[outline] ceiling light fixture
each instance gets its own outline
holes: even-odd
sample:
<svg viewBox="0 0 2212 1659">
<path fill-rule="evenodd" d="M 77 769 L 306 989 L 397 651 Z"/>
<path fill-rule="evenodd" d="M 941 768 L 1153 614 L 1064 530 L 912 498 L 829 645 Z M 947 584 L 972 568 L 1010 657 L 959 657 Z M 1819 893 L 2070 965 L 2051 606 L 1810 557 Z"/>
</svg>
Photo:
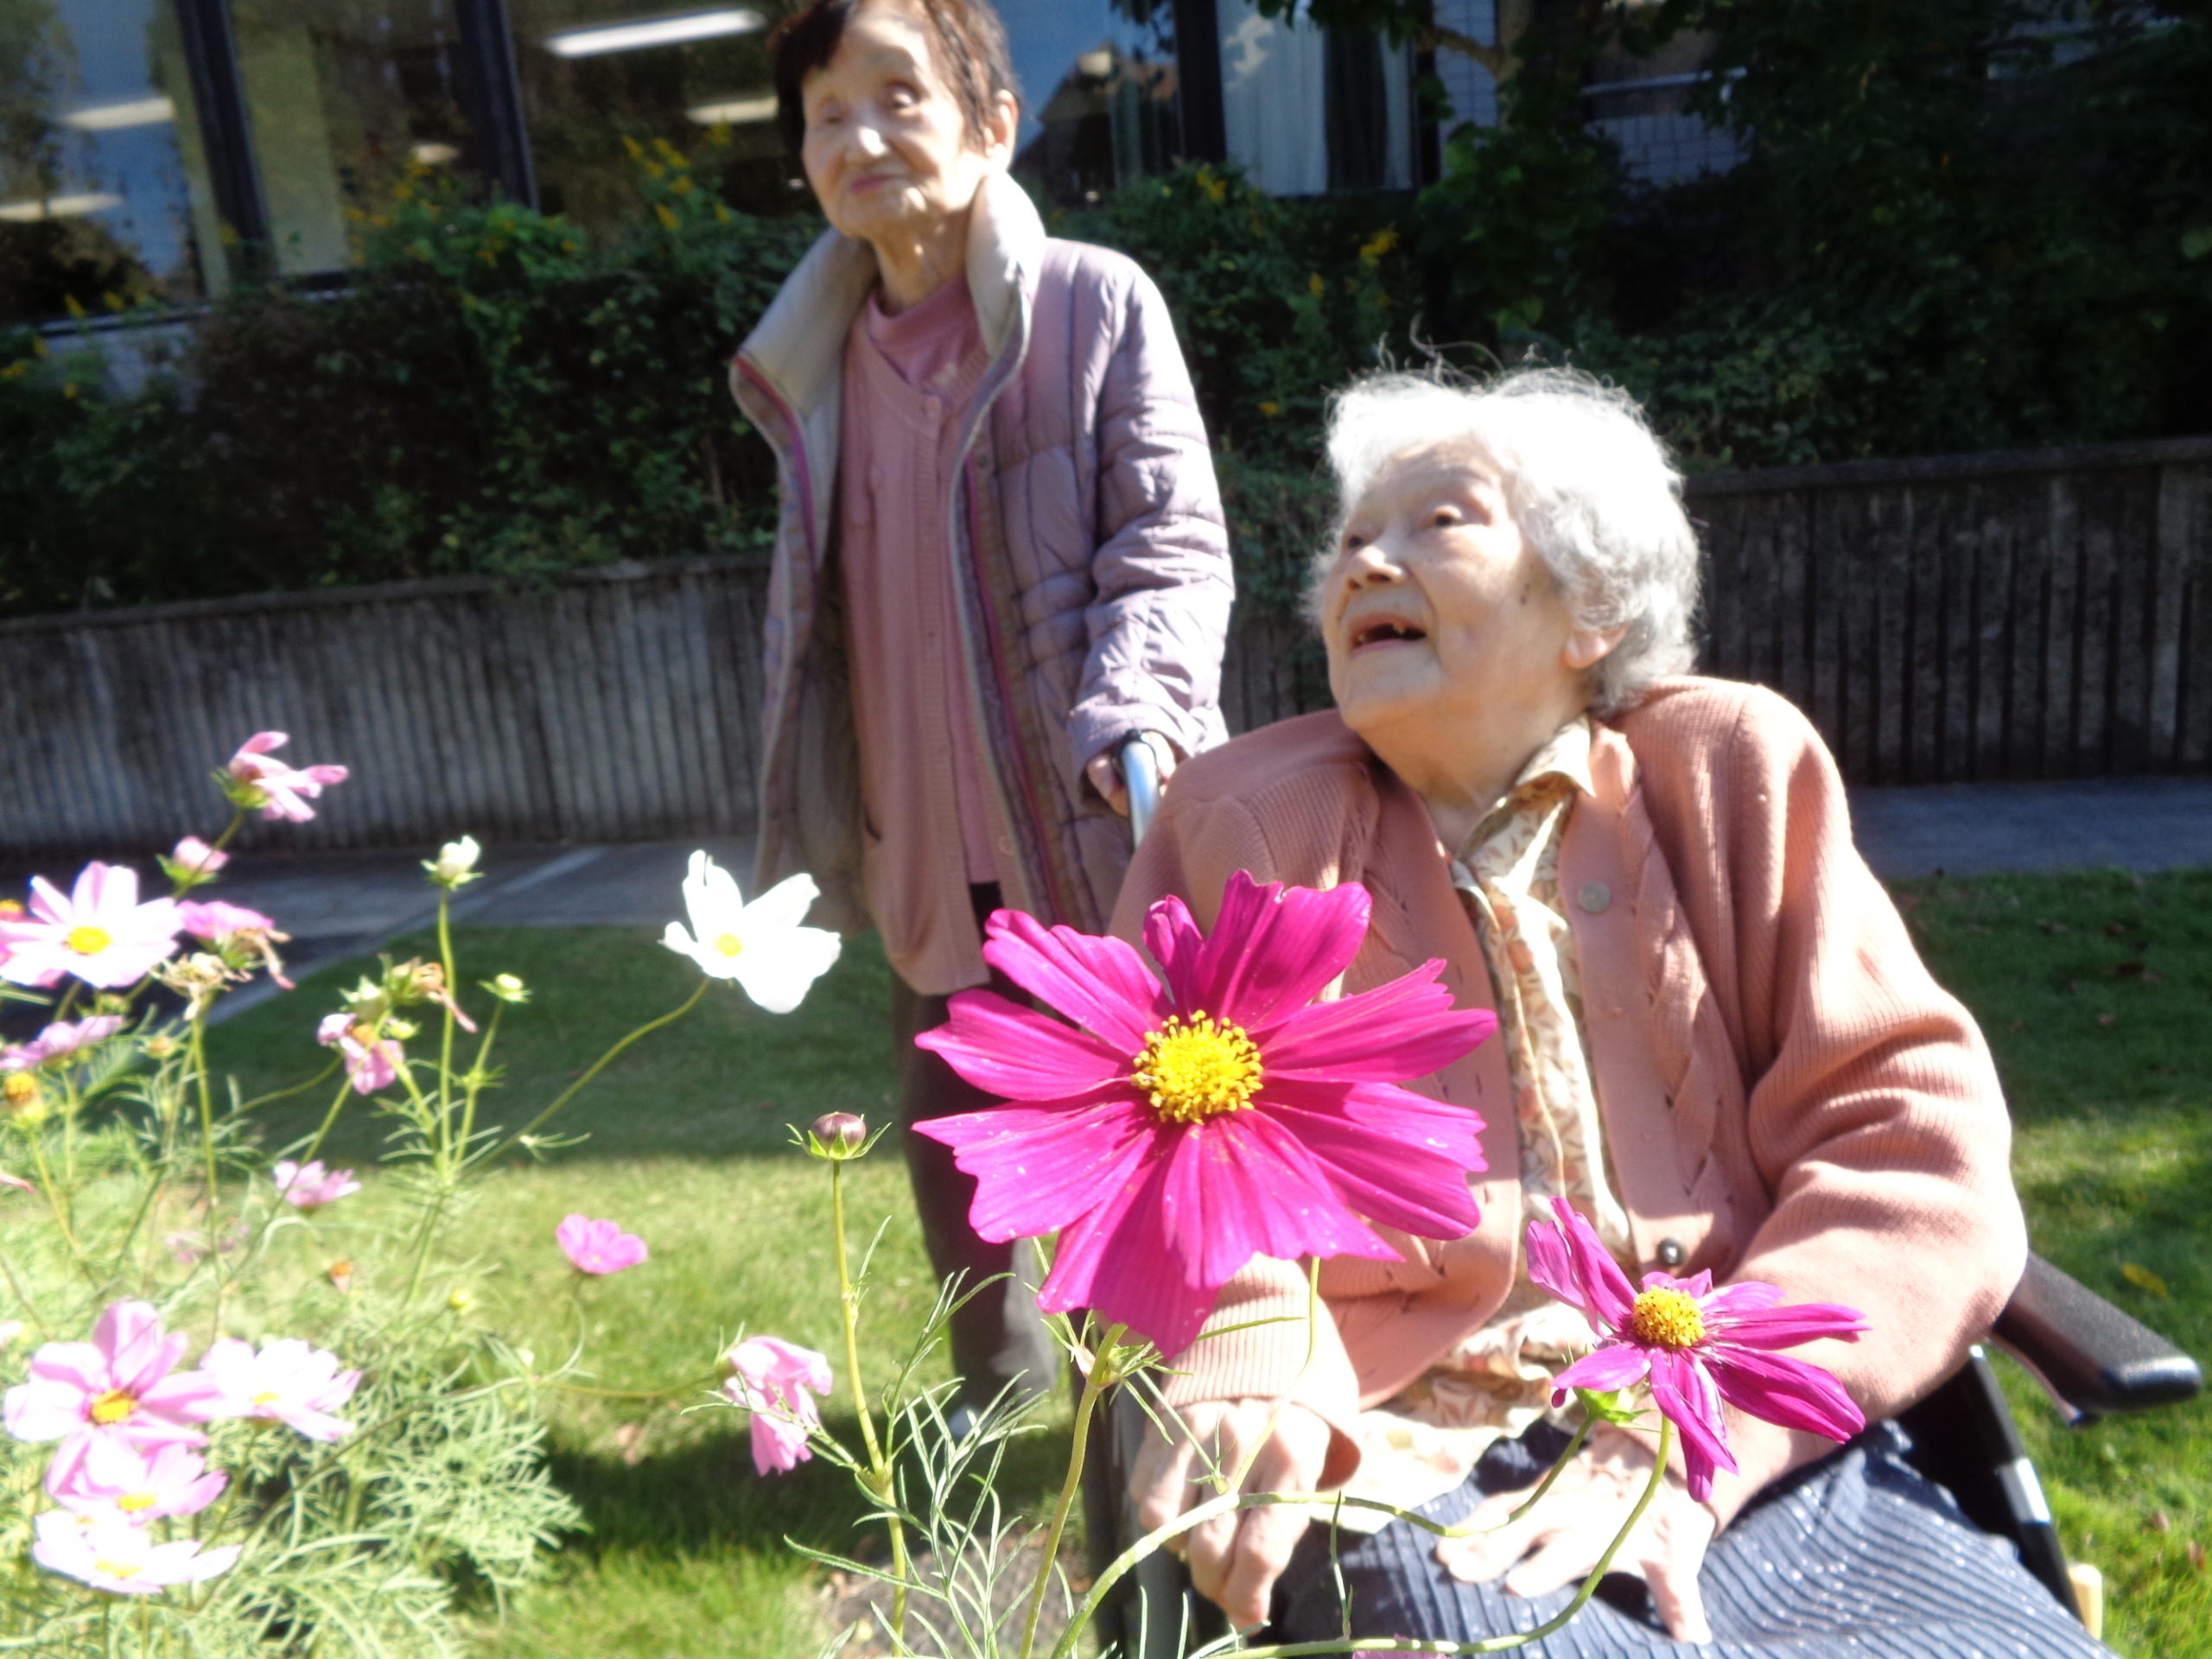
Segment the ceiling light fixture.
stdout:
<svg viewBox="0 0 2212 1659">
<path fill-rule="evenodd" d="M 153 96 L 82 107 L 60 117 L 62 124 L 86 131 L 104 131 L 172 123 L 176 116 L 174 101 L 167 96 Z"/>
<path fill-rule="evenodd" d="M 574 58 L 677 44 L 752 32 L 761 29 L 766 22 L 760 13 L 746 8 L 729 8 L 563 31 L 546 39 L 546 47 L 558 56 Z"/>
<path fill-rule="evenodd" d="M 716 101 L 686 109 L 686 117 L 693 123 L 705 126 L 721 124 L 741 125 L 767 121 L 775 117 L 779 101 L 772 92 Z"/>
<path fill-rule="evenodd" d="M 124 198 L 110 193 L 86 193 L 51 197 L 44 200 L 0 203 L 0 221 L 27 222 L 92 214 L 123 206 Z"/>
</svg>

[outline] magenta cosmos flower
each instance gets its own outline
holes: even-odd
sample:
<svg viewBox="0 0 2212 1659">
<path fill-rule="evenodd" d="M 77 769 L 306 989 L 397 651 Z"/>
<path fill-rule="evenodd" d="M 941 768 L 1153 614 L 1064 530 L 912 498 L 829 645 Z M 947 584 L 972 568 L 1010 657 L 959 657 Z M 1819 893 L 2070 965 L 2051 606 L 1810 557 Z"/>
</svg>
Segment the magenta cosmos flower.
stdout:
<svg viewBox="0 0 2212 1659">
<path fill-rule="evenodd" d="M 0 1048 L 0 1071 L 32 1070 L 112 1037 L 125 1023 L 120 1015 L 98 1015 L 76 1022 L 55 1022 L 48 1024 L 30 1043 Z"/>
<path fill-rule="evenodd" d="M 317 1041 L 324 1046 L 337 1046 L 340 1049 L 348 1078 L 356 1092 L 367 1096 L 396 1082 L 406 1058 L 398 1039 L 380 1034 L 382 1026 L 373 1021 L 356 1021 L 352 1014 L 341 1012 L 327 1015 L 317 1026 Z"/>
<path fill-rule="evenodd" d="M 66 1510 L 54 1510 L 38 1516 L 32 1558 L 45 1569 L 80 1580 L 91 1587 L 117 1594 L 156 1594 L 173 1586 L 202 1581 L 226 1571 L 238 1559 L 242 1546 L 232 1545 L 204 1549 L 196 1539 L 159 1542 L 148 1530 L 127 1522 L 107 1519 L 89 1519 Z"/>
<path fill-rule="evenodd" d="M 216 1394 L 198 1402 L 194 1410 L 201 1420 L 247 1419 L 282 1422 L 308 1439 L 334 1442 L 351 1433 L 354 1425 L 332 1414 L 351 1398 L 362 1376 L 359 1370 L 340 1370 L 338 1357 L 298 1338 L 270 1341 L 257 1352 L 247 1341 L 225 1338 L 211 1344 L 200 1359 L 200 1375 L 215 1385 Z"/>
<path fill-rule="evenodd" d="M 556 1242 L 579 1273 L 601 1277 L 640 1265 L 649 1258 L 647 1246 L 636 1236 L 624 1233 L 615 1221 L 591 1219 L 577 1212 L 566 1217 L 556 1230 Z"/>
<path fill-rule="evenodd" d="M 1383 987 L 1330 1002 L 1313 1001 L 1352 962 L 1367 929 L 1372 901 L 1357 883 L 1325 891 L 1256 883 L 1241 871 L 1228 882 L 1216 927 L 1205 937 L 1179 898 L 1154 906 L 1144 936 L 1166 980 L 1160 986 L 1131 946 L 999 910 L 987 925 L 986 961 L 1082 1028 L 1074 1030 L 984 990 L 955 995 L 949 1024 L 917 1038 L 971 1083 L 1014 1103 L 1000 1109 L 926 1121 L 916 1131 L 955 1147 L 957 1166 L 980 1181 L 970 1218 L 981 1236 L 995 1241 L 1059 1231 L 1057 1255 L 1039 1300 L 1048 1312 L 1086 1306 L 1176 1354 L 1198 1335 L 1221 1287 L 1254 1255 L 1400 1257 L 1370 1223 L 1434 1239 L 1464 1237 L 1478 1221 L 1466 1174 L 1483 1169 L 1479 1116 L 1395 1086 L 1458 1060 L 1496 1028 L 1491 1012 L 1454 1010 L 1437 960 Z"/>
<path fill-rule="evenodd" d="M 1599 1346 L 1557 1376 L 1552 1402 L 1560 1406 L 1574 1388 L 1605 1393 L 1648 1381 L 1655 1405 L 1681 1432 L 1689 1491 L 1700 1502 L 1709 1495 L 1714 1471 L 1738 1468 L 1726 1442 L 1721 1402 L 1764 1421 L 1845 1442 L 1865 1427 L 1864 1414 L 1834 1376 L 1816 1365 L 1774 1352 L 1822 1338 L 1853 1339 L 1870 1326 L 1862 1313 L 1847 1306 L 1823 1304 L 1781 1305 L 1778 1287 L 1751 1280 L 1713 1288 L 1709 1271 L 1683 1280 L 1654 1270 L 1637 1290 L 1607 1252 L 1589 1223 L 1563 1199 L 1553 1199 L 1558 1225 L 1532 1222 L 1527 1237 L 1529 1276 L 1558 1299 L 1580 1309 L 1604 1335 Z"/>
<path fill-rule="evenodd" d="M 814 1396 L 829 1395 L 833 1386 L 830 1367 L 824 1354 L 772 1337 L 760 1336 L 738 1342 L 726 1357 L 733 1370 L 723 1388 L 734 1403 L 751 1412 L 751 1449 L 758 1474 L 787 1472 L 812 1456 L 808 1442 L 810 1431 L 821 1421 Z"/>
<path fill-rule="evenodd" d="M 224 1490 L 229 1477 L 220 1471 L 208 1472 L 200 1455 L 179 1443 L 143 1449 L 111 1436 L 97 1434 L 51 1462 L 45 1481 L 47 1491 L 63 1508 L 88 1519 L 116 1520 L 139 1526 L 156 1519 L 196 1513 L 207 1508 Z"/>
<path fill-rule="evenodd" d="M 68 895 L 41 877 L 32 879 L 29 918 L 7 924 L 8 950 L 0 976 L 17 984 L 51 986 L 70 975 L 101 989 L 129 987 L 174 952 L 180 925 L 175 902 L 164 897 L 140 904 L 138 876 L 131 868 L 93 861 L 83 868 Z"/>
<path fill-rule="evenodd" d="M 198 1372 L 171 1375 L 188 1344 L 188 1337 L 165 1333 L 158 1311 L 143 1301 L 121 1301 L 104 1311 L 90 1342 L 48 1342 L 30 1360 L 29 1380 L 6 1392 L 3 1420 L 9 1434 L 24 1441 L 64 1440 L 61 1456 L 79 1455 L 81 1438 L 106 1431 L 144 1446 L 168 1442 L 202 1445 L 200 1407 L 220 1391 L 213 1380 Z"/>
<path fill-rule="evenodd" d="M 286 1159 L 275 1163 L 270 1173 L 278 1194 L 288 1203 L 304 1212 L 311 1212 L 339 1198 L 362 1190 L 352 1170 L 327 1171 L 321 1160 L 311 1160 L 304 1166 Z"/>
<path fill-rule="evenodd" d="M 303 798 L 318 797 L 324 787 L 344 782 L 349 774 L 346 766 L 318 765 L 298 770 L 272 757 L 272 752 L 289 741 L 287 733 L 266 730 L 251 736 L 232 757 L 226 768 L 235 786 L 233 799 L 249 809 L 259 809 L 265 819 L 308 822 L 316 815 Z"/>
</svg>

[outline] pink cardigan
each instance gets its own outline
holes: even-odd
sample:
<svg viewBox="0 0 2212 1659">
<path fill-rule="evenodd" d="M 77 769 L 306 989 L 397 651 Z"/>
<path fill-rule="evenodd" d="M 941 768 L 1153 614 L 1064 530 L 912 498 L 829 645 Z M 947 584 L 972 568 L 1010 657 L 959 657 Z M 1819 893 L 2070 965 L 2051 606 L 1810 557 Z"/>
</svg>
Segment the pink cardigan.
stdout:
<svg viewBox="0 0 2212 1659">
<path fill-rule="evenodd" d="M 1841 1301 L 1868 1314 L 1871 1334 L 1796 1351 L 1838 1374 L 1872 1421 L 1907 1406 L 1958 1366 L 2015 1287 L 2024 1266 L 2024 1228 L 2008 1171 L 2010 1120 L 1985 1043 L 1967 1013 L 1924 969 L 1895 908 L 1853 847 L 1844 792 L 1830 755 L 1803 717 L 1782 698 L 1751 686 L 1683 678 L 1599 728 L 1592 756 L 1595 796 L 1576 805 L 1561 849 L 1561 885 L 1582 968 L 1586 1024 L 1616 1183 L 1644 1271 L 1666 1252 L 1694 1270 L 1777 1283 L 1789 1300 Z M 1183 767 L 1122 890 L 1114 931 L 1135 942 L 1149 904 L 1175 892 L 1210 925 L 1230 873 L 1319 887 L 1357 880 L 1375 895 L 1372 929 L 1343 987 L 1360 991 L 1440 957 L 1460 1007 L 1491 1007 L 1489 977 L 1422 803 L 1331 712 L 1255 732 Z M 1347 1430 L 1358 1409 L 1394 1395 L 1497 1308 L 1516 1271 L 1518 1141 L 1501 1048 L 1492 1041 L 1421 1087 L 1483 1114 L 1482 1221 L 1472 1236 L 1442 1244 L 1395 1235 L 1404 1262 L 1330 1261 L 1320 1274 L 1328 1313 L 1317 1359 L 1295 1393 L 1338 1428 L 1324 1484 L 1348 1479 L 1359 1455 Z M 1173 1402 L 1289 1391 L 1306 1355 L 1304 1274 L 1296 1265 L 1257 1260 L 1224 1289 L 1214 1324 L 1289 1319 L 1196 1344 L 1166 1390 Z M 1717 1480 L 1711 1505 L 1724 1524 L 1759 1487 L 1833 1446 L 1732 1414 L 1728 1435 L 1742 1472 Z"/>
</svg>

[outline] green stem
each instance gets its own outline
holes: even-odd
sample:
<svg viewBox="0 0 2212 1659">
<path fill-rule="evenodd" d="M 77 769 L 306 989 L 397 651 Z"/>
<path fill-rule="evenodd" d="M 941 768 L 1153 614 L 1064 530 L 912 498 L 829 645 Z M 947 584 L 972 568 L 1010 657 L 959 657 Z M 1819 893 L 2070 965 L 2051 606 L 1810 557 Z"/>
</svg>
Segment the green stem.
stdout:
<svg viewBox="0 0 2212 1659">
<path fill-rule="evenodd" d="M 196 1081 L 203 1141 L 209 1221 L 212 1227 L 219 1197 L 219 1180 L 213 1126 L 212 1093 L 204 1048 L 204 1010 L 191 1020 L 190 1062 Z"/>
<path fill-rule="evenodd" d="M 34 1133 L 29 1136 L 41 1192 L 47 1198 L 60 1230 L 80 1269 L 86 1274 L 88 1282 L 97 1284 L 87 1259 L 74 1235 L 63 1196 L 54 1182 L 45 1149 L 45 1136 Z"/>
<path fill-rule="evenodd" d="M 894 1582 L 893 1618 L 894 1640 L 903 1645 L 908 1573 L 906 1541 L 896 1503 L 891 1468 L 880 1446 L 868 1401 L 858 1351 L 858 1291 L 849 1271 L 842 1187 L 843 1160 L 831 1161 L 833 1233 L 848 1372 L 868 1461 L 873 1488 L 883 1507 L 892 1552 Z"/>
<path fill-rule="evenodd" d="M 1095 1361 L 1088 1374 L 1076 1409 L 1070 1459 L 1065 1481 L 1047 1530 L 1025 1625 L 1020 1659 L 1031 1659 L 1045 1599 L 1058 1558 L 1060 1541 L 1084 1470 L 1090 1423 L 1103 1389 L 1100 1382 L 1101 1366 Z"/>
<path fill-rule="evenodd" d="M 465 1166 L 469 1160 L 479 1097 L 486 1082 L 486 1067 L 495 1041 L 506 1004 L 503 1001 L 495 1004 L 471 1070 L 464 1102 L 462 1127 L 459 1142 L 461 1160 Z"/>
<path fill-rule="evenodd" d="M 1401 1652 L 1459 1656 L 1503 1651 L 1542 1639 L 1563 1628 L 1591 1599 L 1616 1555 L 1647 1510 L 1667 1473 L 1674 1435 L 1673 1423 L 1662 1416 L 1653 1470 L 1638 1500 L 1573 1600 L 1560 1614 L 1531 1630 L 1469 1643 L 1445 1643 L 1434 1638 L 1336 1638 L 1324 1642 L 1239 1649 L 1242 1659 L 1293 1659 L 1294 1656 L 1363 1652 Z M 1112 1588 L 1134 1567 L 1171 1541 L 1218 1516 L 1244 1510 L 1288 1504 L 1310 1507 L 1341 1505 L 1386 1513 L 1442 1539 L 1475 1535 L 1477 1529 L 1446 1526 L 1382 1501 L 1335 1494 L 1228 1494 L 1190 1509 L 1163 1527 L 1133 1543 L 1099 1575 L 1049 1659 L 1071 1659 L 1082 1634 Z"/>
<path fill-rule="evenodd" d="M 239 1105 L 236 1109 L 238 1115 L 249 1112 L 264 1105 L 302 1093 L 324 1081 L 344 1063 L 341 1057 L 331 1060 L 322 1071 L 296 1085 L 256 1097 Z"/>
<path fill-rule="evenodd" d="M 671 1012 L 639 1027 L 615 1043 L 574 1084 L 525 1127 L 504 1139 L 487 1156 L 496 1156 L 527 1138 L 593 1080 L 609 1064 L 632 1045 L 652 1031 L 671 1023 L 688 1013 L 702 1000 L 709 982 L 704 976 L 690 997 Z"/>
<path fill-rule="evenodd" d="M 4 1252 L 0 1252 L 0 1276 L 4 1276 L 18 1303 L 39 1328 L 42 1339 L 51 1339 L 52 1329 L 33 1304 L 10 1261 Z"/>
<path fill-rule="evenodd" d="M 298 1161 L 302 1166 L 315 1160 L 353 1088 L 353 1079 L 348 1077 L 341 1078 L 335 1097 L 304 1154 Z"/>
<path fill-rule="evenodd" d="M 457 1023 L 457 987 L 449 923 L 451 888 L 440 887 L 436 929 L 446 996 L 442 1007 L 443 1015 L 439 1073 L 440 1174 L 442 1185 L 448 1185 L 453 1176 L 452 1097 L 453 1054 Z"/>
</svg>

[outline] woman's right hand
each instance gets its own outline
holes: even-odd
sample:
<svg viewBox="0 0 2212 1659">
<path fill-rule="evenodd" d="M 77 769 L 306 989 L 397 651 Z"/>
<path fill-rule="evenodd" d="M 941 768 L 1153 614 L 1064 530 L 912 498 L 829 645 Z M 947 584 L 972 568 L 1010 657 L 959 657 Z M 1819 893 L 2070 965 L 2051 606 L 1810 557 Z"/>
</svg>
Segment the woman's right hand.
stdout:
<svg viewBox="0 0 2212 1659">
<path fill-rule="evenodd" d="M 1217 1469 L 1225 1477 L 1250 1461 L 1242 1491 L 1306 1493 L 1315 1491 L 1330 1447 L 1332 1431 L 1321 1417 L 1306 1408 L 1274 1398 L 1247 1397 L 1181 1407 L 1179 1434 L 1170 1440 L 1155 1423 L 1148 1427 L 1128 1485 L 1141 1526 L 1149 1532 L 1220 1494 L 1211 1477 Z M 1268 1620 L 1272 1591 L 1314 1512 L 1303 1505 L 1263 1506 L 1214 1517 L 1166 1546 L 1186 1558 L 1196 1588 L 1223 1608 L 1235 1629 L 1246 1630 Z"/>
</svg>

